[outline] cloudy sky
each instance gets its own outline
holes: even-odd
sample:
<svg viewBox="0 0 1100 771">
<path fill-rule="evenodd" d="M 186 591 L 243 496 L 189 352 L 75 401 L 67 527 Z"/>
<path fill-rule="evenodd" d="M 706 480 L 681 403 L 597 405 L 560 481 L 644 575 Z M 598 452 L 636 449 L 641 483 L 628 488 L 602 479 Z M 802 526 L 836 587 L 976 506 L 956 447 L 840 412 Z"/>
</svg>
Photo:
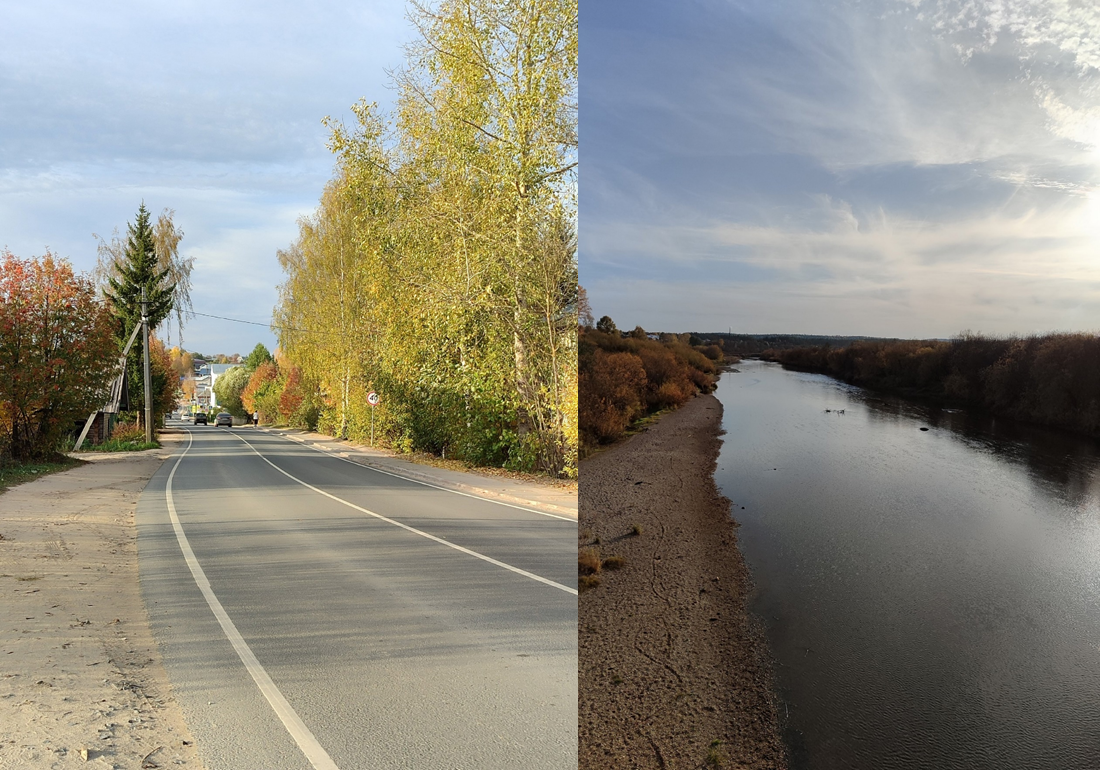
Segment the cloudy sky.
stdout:
<svg viewBox="0 0 1100 771">
<path fill-rule="evenodd" d="M 154 215 L 174 208 L 176 225 L 185 232 L 180 252 L 195 258 L 192 297 L 196 311 L 268 324 L 282 277 L 275 253 L 295 239 L 297 218 L 314 210 L 333 165 L 322 117 L 351 119 L 350 105 L 362 97 L 388 107 L 394 97 L 386 71 L 403 65 L 402 43 L 411 37 L 403 0 L 360 0 L 356 2 L 206 1 L 86 3 L 75 0 L 0 3 L 0 242 L 20 258 L 41 255 L 47 247 L 85 271 L 97 261 L 94 233 L 109 238 L 116 227 L 122 234 L 143 200 Z M 248 353 L 258 341 L 273 348 L 277 338 L 266 328 L 197 317 L 184 329 L 184 347 L 206 353 Z"/>
<path fill-rule="evenodd" d="M 583 4 L 581 15 L 581 151 L 586 165 L 580 187 L 580 273 L 597 316 L 610 314 L 619 326 L 674 331 L 794 332 L 944 338 L 965 329 L 999 334 L 1100 329 L 1100 4 L 1086 0 L 778 0 L 605 0 Z"/>
</svg>

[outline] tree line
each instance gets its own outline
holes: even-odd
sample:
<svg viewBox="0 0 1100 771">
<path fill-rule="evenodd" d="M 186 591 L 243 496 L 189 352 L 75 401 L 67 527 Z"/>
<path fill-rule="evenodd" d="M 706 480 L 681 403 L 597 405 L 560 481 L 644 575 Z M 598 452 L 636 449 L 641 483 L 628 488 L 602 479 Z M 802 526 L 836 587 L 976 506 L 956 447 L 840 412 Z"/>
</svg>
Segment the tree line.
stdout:
<svg viewBox="0 0 1100 771">
<path fill-rule="evenodd" d="M 652 340 L 640 326 L 624 336 L 609 317 L 603 316 L 595 327 L 588 325 L 581 328 L 579 337 L 580 429 L 582 450 L 585 454 L 621 438 L 632 423 L 645 416 L 664 409 L 678 407 L 699 392 L 706 393 L 713 391 L 725 358 L 719 345 L 707 344 L 690 334 L 662 334 L 658 340 Z"/>
<path fill-rule="evenodd" d="M 577 2 L 573 0 L 443 0 L 434 7 L 412 4 L 411 16 L 420 37 L 408 47 L 407 65 L 394 76 L 398 102 L 392 116 L 363 101 L 353 107 L 357 123 L 350 127 L 327 119 L 337 166 L 314 214 L 299 221 L 298 239 L 278 255 L 285 277 L 274 316 L 282 352 L 291 368 L 275 367 L 301 403 L 316 411 L 316 428 L 335 436 L 361 439 L 369 435 L 373 409 L 378 442 L 397 449 L 442 453 L 476 463 L 575 476 L 578 445 L 576 203 L 577 159 Z M 382 396 L 380 405 L 371 409 L 365 398 L 371 390 Z"/>
<path fill-rule="evenodd" d="M 859 386 L 930 399 L 943 403 L 971 407 L 999 415 L 1100 436 L 1100 337 L 1085 332 L 1003 337 L 964 333 L 952 340 L 862 341 L 841 349 L 817 347 L 768 352 L 763 356 L 791 368 L 825 373 Z"/>
</svg>

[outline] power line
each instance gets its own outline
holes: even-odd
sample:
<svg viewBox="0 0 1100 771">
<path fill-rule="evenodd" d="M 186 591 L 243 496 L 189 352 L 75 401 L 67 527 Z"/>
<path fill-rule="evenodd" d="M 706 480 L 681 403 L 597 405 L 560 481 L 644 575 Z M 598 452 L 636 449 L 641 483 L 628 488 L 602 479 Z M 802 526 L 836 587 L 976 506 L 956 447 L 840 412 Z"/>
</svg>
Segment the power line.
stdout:
<svg viewBox="0 0 1100 771">
<path fill-rule="evenodd" d="M 319 332 L 312 330 L 303 329 L 267 323 L 257 322 L 238 319 L 216 315 L 203 313 L 195 311 L 191 311 L 192 315 L 199 316 L 245 324 L 260 326 L 266 327 L 270 329 L 276 329 L 320 335 L 330 335 L 335 334 L 330 332 Z"/>
<path fill-rule="evenodd" d="M 194 311 L 191 311 L 192 315 L 200 316 L 246 324 L 268 327 L 270 328 L 274 326 L 268 323 L 255 322 L 251 321 L 237 319 Z"/>
</svg>

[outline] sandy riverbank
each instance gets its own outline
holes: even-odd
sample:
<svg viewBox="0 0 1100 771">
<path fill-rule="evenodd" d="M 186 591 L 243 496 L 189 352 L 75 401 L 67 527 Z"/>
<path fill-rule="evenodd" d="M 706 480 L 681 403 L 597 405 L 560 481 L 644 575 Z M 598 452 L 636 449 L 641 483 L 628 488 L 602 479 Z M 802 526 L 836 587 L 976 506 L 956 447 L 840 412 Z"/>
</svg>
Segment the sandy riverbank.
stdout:
<svg viewBox="0 0 1100 771">
<path fill-rule="evenodd" d="M 138 453 L 80 454 L 91 463 L 30 482 L 0 494 L 0 716 L 0 769 L 147 768 L 200 768 L 200 761 L 178 705 L 174 701 L 149 626 L 139 587 L 134 513 L 140 492 L 171 450 L 173 438 L 161 436 L 166 448 Z"/>
<path fill-rule="evenodd" d="M 581 464 L 579 547 L 598 549 L 602 558 L 618 556 L 626 562 L 620 570 L 602 570 L 599 585 L 582 593 L 579 600 L 579 764 L 581 768 L 618 768 L 783 767 L 786 758 L 778 727 L 770 658 L 761 624 L 745 612 L 749 579 L 729 516 L 729 502 L 717 492 L 712 475 L 720 446 L 721 404 L 714 396 L 699 396 L 636 437 Z"/>
</svg>

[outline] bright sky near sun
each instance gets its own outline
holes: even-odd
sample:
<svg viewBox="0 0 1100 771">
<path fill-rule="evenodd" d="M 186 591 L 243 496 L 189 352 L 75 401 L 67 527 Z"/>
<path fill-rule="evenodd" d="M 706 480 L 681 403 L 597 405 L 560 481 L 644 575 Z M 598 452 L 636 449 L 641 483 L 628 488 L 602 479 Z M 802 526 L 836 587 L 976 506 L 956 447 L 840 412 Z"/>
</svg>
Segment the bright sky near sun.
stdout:
<svg viewBox="0 0 1100 771">
<path fill-rule="evenodd" d="M 360 2 L 135 2 L 88 3 L 75 0 L 0 3 L 0 244 L 22 258 L 41 255 L 47 247 L 82 270 L 92 270 L 96 260 L 95 233 L 109 239 L 115 227 L 123 234 L 143 199 L 154 218 L 165 208 L 175 209 L 175 222 L 185 233 L 180 252 L 195 259 L 192 295 L 195 311 L 269 324 L 282 276 L 275 254 L 297 236 L 296 218 L 314 210 L 334 167 L 321 118 L 353 119 L 349 107 L 362 97 L 388 108 L 394 95 L 386 72 L 404 64 L 402 44 L 413 36 L 402 0 L 364 0 Z M 273 349 L 277 339 L 268 328 L 195 317 L 183 330 L 184 348 L 205 353 L 248 353 L 259 341 Z"/>
<path fill-rule="evenodd" d="M 1100 3 L 1060 0 L 834 0 L 686 0 L 604 0 L 582 4 L 580 94 L 584 174 L 580 189 L 580 274 L 597 317 L 608 313 L 622 329 L 640 325 L 649 330 L 779 332 L 945 338 L 965 329 L 997 334 L 1100 328 Z"/>
</svg>

